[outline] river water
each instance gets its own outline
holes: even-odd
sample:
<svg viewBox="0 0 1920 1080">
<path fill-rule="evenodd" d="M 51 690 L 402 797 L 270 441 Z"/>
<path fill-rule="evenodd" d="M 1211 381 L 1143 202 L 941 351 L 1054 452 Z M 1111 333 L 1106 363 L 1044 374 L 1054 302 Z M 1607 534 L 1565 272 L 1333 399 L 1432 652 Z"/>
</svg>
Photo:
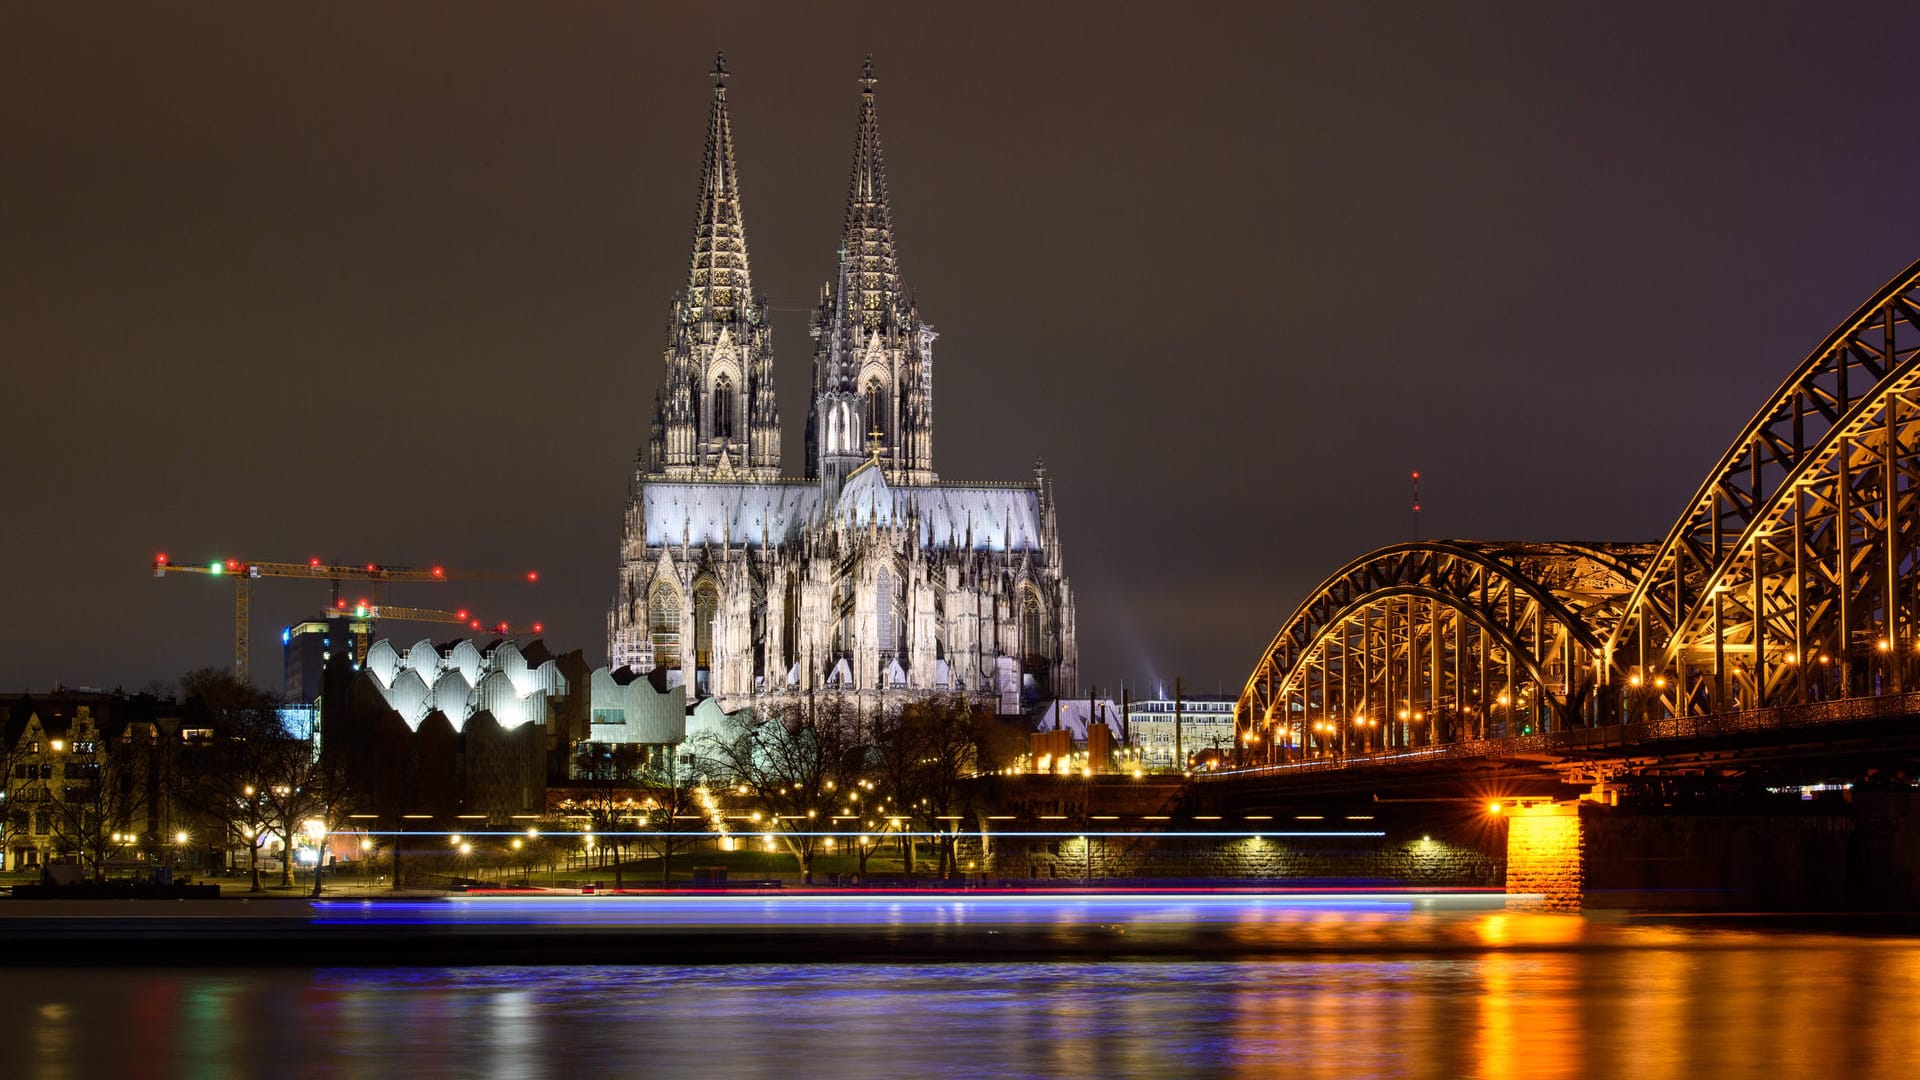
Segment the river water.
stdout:
<svg viewBox="0 0 1920 1080">
<path fill-rule="evenodd" d="M 705 1077 L 1183 1076 L 1422 1077 L 1908 1077 L 1920 1075 L 1920 939 L 1768 932 L 1511 913 L 1467 905 L 1456 911 L 1372 902 L 1247 908 L 1248 940 L 1299 940 L 1298 953 L 1239 960 L 1002 964 L 978 960 L 938 964 L 496 967 L 342 968 L 78 968 L 0 969 L 0 1075 L 36 1080 L 94 1077 Z M 1142 919 L 1194 918 L 1143 904 Z"/>
</svg>

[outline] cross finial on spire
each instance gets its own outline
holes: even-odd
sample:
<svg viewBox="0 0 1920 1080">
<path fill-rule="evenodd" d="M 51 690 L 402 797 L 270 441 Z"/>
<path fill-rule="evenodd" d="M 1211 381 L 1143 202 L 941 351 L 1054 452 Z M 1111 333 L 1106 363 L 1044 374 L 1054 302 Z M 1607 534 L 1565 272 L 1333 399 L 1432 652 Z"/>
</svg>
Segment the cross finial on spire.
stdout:
<svg viewBox="0 0 1920 1080">
<path fill-rule="evenodd" d="M 868 434 L 869 440 L 869 450 L 871 459 L 877 464 L 881 456 L 883 434 L 876 422 Z"/>
<path fill-rule="evenodd" d="M 724 90 L 726 80 L 730 74 L 727 68 L 723 51 L 717 51 L 715 68 L 712 73 L 715 79 L 715 85 L 716 89 Z"/>
<path fill-rule="evenodd" d="M 873 95 L 874 87 L 878 80 L 874 75 L 872 54 L 868 53 L 865 58 L 863 69 L 863 74 L 860 80 L 867 95 Z"/>
</svg>

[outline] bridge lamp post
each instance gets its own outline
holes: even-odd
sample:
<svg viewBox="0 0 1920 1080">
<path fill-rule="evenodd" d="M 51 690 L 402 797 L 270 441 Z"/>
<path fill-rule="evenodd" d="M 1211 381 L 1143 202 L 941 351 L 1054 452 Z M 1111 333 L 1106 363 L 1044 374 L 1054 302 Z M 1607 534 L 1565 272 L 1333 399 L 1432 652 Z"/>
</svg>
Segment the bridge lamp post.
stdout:
<svg viewBox="0 0 1920 1080">
<path fill-rule="evenodd" d="M 1357 715 L 1354 722 L 1356 727 L 1360 730 L 1361 742 L 1361 753 L 1371 753 L 1372 731 L 1379 726 L 1379 720 L 1363 715 Z"/>
</svg>

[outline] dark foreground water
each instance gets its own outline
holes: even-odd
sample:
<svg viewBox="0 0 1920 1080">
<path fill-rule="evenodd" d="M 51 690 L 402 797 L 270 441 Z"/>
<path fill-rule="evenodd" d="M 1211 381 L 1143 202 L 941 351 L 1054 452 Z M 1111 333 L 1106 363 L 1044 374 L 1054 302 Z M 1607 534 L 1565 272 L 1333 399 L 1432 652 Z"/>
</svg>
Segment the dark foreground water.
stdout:
<svg viewBox="0 0 1920 1080">
<path fill-rule="evenodd" d="M 1303 954 L 1241 961 L 998 963 L 795 965 L 191 969 L 19 968 L 0 972 L 0 1076 L 27 1078 L 130 1077 L 688 1077 L 1157 1076 L 1670 1077 L 1911 1077 L 1920 1074 L 1920 940 L 1605 923 L 1601 921 L 1481 910 L 1433 911 L 1306 907 L 1283 919 L 1266 910 L 1246 930 L 1312 939 Z"/>
</svg>

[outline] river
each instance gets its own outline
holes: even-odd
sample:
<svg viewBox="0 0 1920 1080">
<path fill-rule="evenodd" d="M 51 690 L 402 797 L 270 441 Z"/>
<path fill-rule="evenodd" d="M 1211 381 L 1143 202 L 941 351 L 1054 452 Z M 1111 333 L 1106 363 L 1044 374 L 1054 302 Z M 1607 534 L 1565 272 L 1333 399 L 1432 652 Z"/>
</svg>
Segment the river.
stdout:
<svg viewBox="0 0 1920 1080">
<path fill-rule="evenodd" d="M 1067 917 L 1124 920 L 1138 933 L 1195 919 L 1228 919 L 1250 942 L 1298 941 L 1298 951 L 1249 959 L 994 963 L 989 953 L 951 963 L 487 966 L 368 967 L 18 968 L 0 971 L 0 1073 L 25 1080 L 107 1077 L 622 1077 L 1051 1077 L 1298 1076 L 1510 1077 L 1915 1076 L 1914 1037 L 1920 1030 L 1920 939 L 1752 930 L 1501 912 L 1482 899 L 1448 903 L 1272 901 L 1193 908 L 1185 897 L 1171 906 L 1137 899 L 1132 913 L 1092 908 Z M 540 910 L 522 903 L 440 908 L 435 921 Z M 1059 918 L 1071 903 L 994 914 L 995 919 Z M 870 918 L 898 917 L 898 903 L 873 902 Z"/>
</svg>

